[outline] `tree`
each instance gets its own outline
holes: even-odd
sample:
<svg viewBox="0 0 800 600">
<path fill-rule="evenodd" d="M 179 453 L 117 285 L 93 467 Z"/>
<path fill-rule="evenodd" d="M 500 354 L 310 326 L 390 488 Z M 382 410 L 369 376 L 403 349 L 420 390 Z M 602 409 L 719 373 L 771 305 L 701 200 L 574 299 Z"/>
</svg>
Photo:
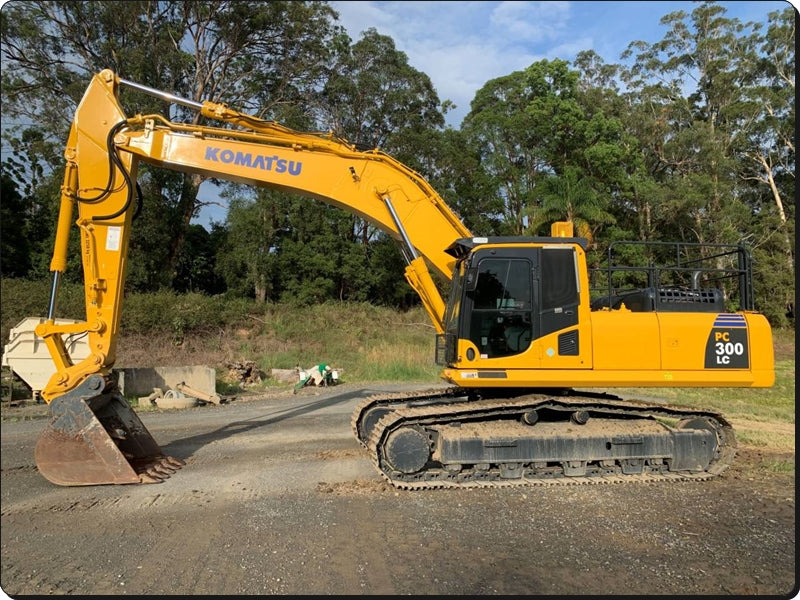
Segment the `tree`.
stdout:
<svg viewBox="0 0 800 600">
<path fill-rule="evenodd" d="M 758 30 L 753 34 L 754 44 L 760 45 L 761 53 L 751 55 L 748 61 L 749 85 L 743 90 L 741 127 L 736 133 L 736 149 L 743 161 L 742 177 L 745 181 L 754 182 L 767 189 L 776 213 L 784 229 L 788 253 L 788 266 L 794 270 L 794 260 L 787 229 L 789 218 L 788 213 L 793 212 L 795 145 L 794 147 L 795 93 L 794 10 L 787 9 L 782 12 L 774 12 L 769 15 L 770 22 L 765 34 L 761 35 Z"/>
<path fill-rule="evenodd" d="M 794 197 L 794 89 L 794 25 L 792 9 L 771 14 L 766 35 L 760 35 L 761 25 L 725 18 L 725 9 L 713 2 L 704 2 L 689 15 L 681 11 L 666 15 L 661 21 L 670 27 L 663 40 L 652 45 L 634 41 L 622 58 L 636 56 L 632 66 L 622 74 L 630 89 L 631 113 L 640 118 L 637 131 L 647 168 L 659 183 L 661 201 L 652 211 L 660 233 L 668 238 L 721 243 L 748 242 L 756 257 L 754 278 L 767 289 L 776 289 L 774 271 L 788 275 L 779 289 L 787 293 L 769 293 L 761 307 L 774 324 L 786 323 L 786 312 L 793 313 L 793 263 L 790 224 L 780 216 L 786 199 Z M 774 261 L 782 255 L 783 265 L 779 266 Z"/>
<path fill-rule="evenodd" d="M 540 210 L 535 214 L 539 222 L 534 221 L 531 228 L 538 229 L 543 224 L 563 220 L 573 223 L 576 234 L 586 238 L 590 244 L 594 241 L 594 231 L 598 230 L 601 225 L 613 222 L 613 217 L 607 213 L 598 193 L 594 190 L 587 178 L 582 178 L 579 174 L 579 169 L 567 165 L 560 176 L 553 175 L 548 177 L 541 182 L 542 191 L 538 194 L 541 201 Z"/>
<path fill-rule="evenodd" d="M 480 148 L 480 165 L 492 183 L 492 195 L 502 200 L 501 214 L 504 225 L 501 233 L 519 235 L 526 232 L 537 233 L 546 226 L 548 219 L 568 219 L 568 214 L 556 215 L 554 195 L 559 187 L 564 191 L 579 181 L 584 190 L 579 196 L 564 197 L 561 207 L 573 211 L 580 210 L 575 203 L 592 198 L 594 223 L 593 228 L 612 221 L 606 207 L 610 194 L 602 195 L 596 193 L 605 187 L 610 190 L 614 183 L 610 177 L 619 162 L 619 123 L 607 119 L 602 112 L 589 113 L 581 103 L 578 72 L 570 69 L 566 61 L 558 60 L 550 61 L 544 60 L 532 64 L 527 69 L 491 81 L 478 91 L 464 122 L 464 129 L 471 148 Z M 545 212 L 541 206 L 546 195 L 550 206 Z M 571 177 L 571 183 L 557 181 L 564 177 Z"/>
<path fill-rule="evenodd" d="M 284 198 L 282 194 L 263 189 L 251 190 L 237 188 L 231 198 L 225 226 L 226 236 L 221 243 L 217 266 L 219 274 L 223 277 L 229 290 L 246 297 L 253 297 L 260 302 L 277 301 L 280 295 L 279 272 L 276 249 L 278 235 L 287 228 L 282 206 Z"/>
<path fill-rule="evenodd" d="M 385 237 L 376 228 L 357 216 L 310 200 L 276 192 L 258 192 L 252 199 L 229 213 L 228 224 L 231 230 L 226 247 L 228 259 L 239 255 L 240 273 L 247 257 L 249 268 L 244 280 L 258 288 L 259 277 L 267 287 L 265 293 L 255 293 L 258 299 L 282 298 L 302 303 L 328 299 L 365 300 L 372 298 L 394 298 L 394 292 L 376 288 L 379 282 L 403 282 L 403 262 L 385 257 Z M 304 129 L 328 130 L 363 149 L 381 148 L 413 168 L 424 169 L 432 165 L 435 148 L 426 136 L 445 123 L 439 101 L 429 78 L 410 66 L 406 55 L 396 49 L 392 40 L 369 29 L 353 44 L 338 38 L 328 75 L 305 120 L 297 119 Z M 252 198 L 251 193 L 230 185 L 230 193 Z M 374 258 L 373 247 L 380 243 L 380 259 Z M 258 243 L 270 245 L 268 256 Z M 391 273 L 382 273 L 379 269 L 392 269 Z M 269 211 L 270 218 L 264 218 L 263 211 Z"/>
<path fill-rule="evenodd" d="M 429 181 L 447 203 L 459 216 L 464 224 L 477 235 L 501 235 L 506 228 L 503 219 L 504 208 L 503 199 L 496 192 L 496 185 L 487 169 L 482 168 L 483 149 L 476 145 L 465 131 L 448 129 L 440 134 L 428 136 L 430 140 L 438 145 L 436 166 Z"/>
<path fill-rule="evenodd" d="M 1 175 L 1 183 L 0 194 L 2 198 L 0 205 L 0 272 L 5 277 L 23 277 L 28 275 L 31 266 L 30 255 L 31 251 L 29 238 L 27 234 L 26 207 L 22 196 L 17 189 L 17 185 L 5 169 Z"/>
<path fill-rule="evenodd" d="M 413 146 L 405 159 L 399 155 L 404 149 L 402 142 L 408 133 L 443 127 L 444 119 L 439 99 L 429 77 L 409 65 L 407 55 L 397 49 L 392 39 L 371 28 L 362 33 L 361 38 L 350 46 L 342 49 L 335 57 L 335 63 L 325 84 L 316 111 L 318 126 L 334 133 L 361 147 L 381 149 L 416 167 L 419 159 L 419 148 Z"/>
<path fill-rule="evenodd" d="M 767 292 L 761 305 L 774 325 L 793 324 L 795 308 L 794 285 L 796 268 L 795 253 L 795 55 L 795 15 L 791 7 L 783 11 L 769 13 L 766 31 L 762 33 L 760 27 L 754 27 L 752 42 L 760 51 L 749 56 L 745 64 L 749 74 L 749 84 L 743 91 L 740 127 L 734 140 L 734 152 L 741 164 L 739 175 L 744 185 L 743 198 L 752 208 L 751 239 L 757 266 L 756 284 Z"/>
<path fill-rule="evenodd" d="M 363 32 L 359 40 L 341 49 L 336 58 L 319 100 L 317 119 L 319 128 L 331 131 L 362 149 L 381 149 L 415 170 L 424 172 L 431 162 L 431 145 L 426 136 L 444 125 L 443 109 L 429 76 L 409 66 L 407 55 L 397 49 L 392 39 L 371 28 Z M 367 244 L 378 236 L 378 232 L 359 217 L 350 216 L 354 231 L 349 239 Z"/>
<path fill-rule="evenodd" d="M 343 280 L 342 260 L 350 254 L 348 246 L 341 234 L 350 229 L 350 217 L 338 209 L 303 198 L 295 198 L 290 201 L 288 222 L 292 224 L 291 228 L 281 240 L 277 257 L 281 290 L 281 300 L 302 305 L 319 303 L 330 300 L 364 299 L 348 297 L 345 288 L 350 288 Z M 363 267 L 358 270 L 361 277 L 368 277 L 368 273 Z M 358 284 L 352 287 L 358 290 Z"/>
<path fill-rule="evenodd" d="M 7 3 L 2 12 L 2 94 L 4 113 L 18 122 L 34 122 L 55 144 L 63 144 L 75 108 L 92 73 L 110 67 L 125 78 L 196 101 L 217 100 L 264 115 L 280 113 L 284 102 L 303 107 L 328 68 L 330 47 L 341 31 L 334 23 L 334 11 L 324 2 L 265 2 L 233 0 L 206 2 L 95 1 L 83 2 L 38 1 Z M 160 271 L 173 274 L 191 219 L 203 204 L 197 194 L 203 177 L 169 171 L 151 180 L 151 190 L 158 182 L 164 185 L 152 199 L 177 215 L 174 229 L 162 241 L 167 251 Z M 139 92 L 126 91 L 122 102 L 133 112 L 160 112 L 180 120 L 199 122 L 199 115 L 179 106 L 170 107 Z M 143 240 L 134 238 L 131 243 L 134 248 Z M 59 170 L 59 163 L 49 167 Z"/>
<path fill-rule="evenodd" d="M 648 121 L 656 126 L 648 138 L 652 172 L 673 185 L 672 201 L 661 206 L 662 230 L 683 239 L 716 243 L 738 241 L 741 237 L 739 224 L 745 212 L 735 191 L 736 179 L 730 175 L 736 170 L 731 151 L 737 116 L 737 103 L 744 77 L 741 65 L 750 48 L 738 20 L 723 17 L 726 9 L 712 2 L 704 2 L 688 15 L 681 10 L 662 17 L 661 22 L 670 27 L 663 40 L 652 44 L 633 42 L 622 58 L 626 58 L 638 51 L 632 67 L 625 75 L 629 88 L 637 93 L 633 101 L 648 108 L 653 117 Z M 688 97 L 683 91 L 689 87 Z"/>
<path fill-rule="evenodd" d="M 178 292 L 194 292 L 215 295 L 225 291 L 225 283 L 223 278 L 219 276 L 216 266 L 219 245 L 224 238 L 224 232 L 219 225 L 213 226 L 209 233 L 202 225 L 192 224 L 187 233 L 186 242 L 178 259 L 176 267 L 176 273 L 173 279 L 173 288 Z"/>
</svg>

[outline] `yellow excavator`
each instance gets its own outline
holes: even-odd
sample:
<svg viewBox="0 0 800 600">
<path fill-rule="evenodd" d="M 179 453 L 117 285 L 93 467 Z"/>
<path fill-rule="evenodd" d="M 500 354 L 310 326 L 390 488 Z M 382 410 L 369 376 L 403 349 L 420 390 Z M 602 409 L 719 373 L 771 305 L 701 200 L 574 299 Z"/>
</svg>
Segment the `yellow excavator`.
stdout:
<svg viewBox="0 0 800 600">
<path fill-rule="evenodd" d="M 436 358 L 449 385 L 420 393 L 368 397 L 353 411 L 352 431 L 384 478 L 401 489 L 673 479 L 706 479 L 725 471 L 735 455 L 735 434 L 725 418 L 715 412 L 621 398 L 598 389 L 622 387 L 769 387 L 774 381 L 772 334 L 766 318 L 754 310 L 750 256 L 744 246 L 667 243 L 609 247 L 606 265 L 589 272 L 586 239 L 575 237 L 570 222 L 556 222 L 547 237 L 475 237 L 421 176 L 380 150 L 361 151 L 333 134 L 295 131 L 213 102 L 194 102 L 120 78 L 108 69 L 94 75 L 75 114 L 65 152 L 66 164 L 51 271 L 53 276 L 48 316 L 35 332 L 45 340 L 56 369 L 42 393 L 53 417 L 36 444 L 35 457 L 40 474 L 57 485 L 84 485 L 162 482 L 185 463 L 165 455 L 120 392 L 112 369 L 115 361 L 132 216 L 137 205 L 137 165 L 141 163 L 308 196 L 358 215 L 397 240 L 407 260 L 406 279 L 419 296 L 436 330 Z M 72 325 L 56 322 L 55 310 L 60 278 L 66 267 L 69 232 L 75 223 L 80 233 L 85 287 L 86 320 Z M 122 85 L 198 111 L 212 126 L 176 123 L 159 114 L 127 116 L 118 99 Z M 78 333 L 88 335 L 90 355 L 74 363 L 62 340 Z M 633 253 L 649 257 L 644 266 L 628 266 L 620 259 Z M 432 273 L 450 284 L 446 303 Z"/>
</svg>

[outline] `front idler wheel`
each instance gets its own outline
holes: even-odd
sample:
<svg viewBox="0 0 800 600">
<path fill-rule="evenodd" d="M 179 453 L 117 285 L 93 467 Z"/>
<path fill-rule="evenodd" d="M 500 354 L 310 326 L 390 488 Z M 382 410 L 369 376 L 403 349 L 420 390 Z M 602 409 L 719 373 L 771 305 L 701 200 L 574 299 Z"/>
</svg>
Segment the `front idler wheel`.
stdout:
<svg viewBox="0 0 800 600">
<path fill-rule="evenodd" d="M 403 427 L 389 434 L 385 446 L 384 455 L 387 462 L 393 469 L 405 474 L 415 473 L 422 469 L 428 462 L 431 456 L 430 442 L 427 435 L 418 429 L 410 427 Z"/>
</svg>

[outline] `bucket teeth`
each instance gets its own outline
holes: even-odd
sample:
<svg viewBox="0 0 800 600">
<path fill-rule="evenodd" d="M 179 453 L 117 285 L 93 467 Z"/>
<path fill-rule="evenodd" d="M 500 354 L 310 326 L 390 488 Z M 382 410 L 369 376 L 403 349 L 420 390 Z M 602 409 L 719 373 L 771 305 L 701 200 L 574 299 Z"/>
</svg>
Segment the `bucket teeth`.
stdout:
<svg viewBox="0 0 800 600">
<path fill-rule="evenodd" d="M 163 480 L 167 479 L 171 476 L 172 472 L 165 469 L 158 463 L 154 463 L 147 468 L 146 467 L 145 473 L 155 478 Z"/>
<path fill-rule="evenodd" d="M 160 483 L 164 480 L 156 475 L 151 475 L 149 471 L 148 472 L 140 473 L 139 476 L 140 483 L 147 484 Z"/>
<path fill-rule="evenodd" d="M 162 456 L 156 458 L 151 462 L 145 466 L 143 470 L 140 474 L 143 483 L 158 483 L 168 478 L 185 464 L 182 460 L 166 456 Z M 151 481 L 144 481 L 145 477 Z"/>
<path fill-rule="evenodd" d="M 186 465 L 185 461 L 171 456 L 166 456 L 162 461 L 166 463 L 176 468 L 176 469 Z"/>
<path fill-rule="evenodd" d="M 171 468 L 162 462 L 158 462 L 151 467 L 153 470 L 161 475 L 168 477 L 174 473 L 178 469 Z"/>
</svg>

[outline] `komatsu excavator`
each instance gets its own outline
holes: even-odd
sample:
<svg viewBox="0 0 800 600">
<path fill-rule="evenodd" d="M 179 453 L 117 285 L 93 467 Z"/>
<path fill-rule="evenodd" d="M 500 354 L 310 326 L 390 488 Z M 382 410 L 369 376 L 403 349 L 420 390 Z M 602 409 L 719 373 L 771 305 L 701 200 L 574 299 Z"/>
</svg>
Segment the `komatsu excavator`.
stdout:
<svg viewBox="0 0 800 600">
<path fill-rule="evenodd" d="M 381 475 L 400 489 L 675 479 L 706 479 L 725 471 L 735 456 L 734 430 L 722 415 L 710 411 L 621 398 L 600 390 L 616 387 L 769 387 L 774 381 L 772 335 L 766 318 L 754 310 L 750 256 L 742 245 L 656 244 L 634 249 L 652 262 L 640 267 L 618 264 L 618 257 L 631 254 L 629 247 L 609 247 L 608 264 L 589 277 L 586 239 L 574 236 L 571 222 L 554 223 L 548 237 L 475 237 L 421 176 L 380 150 L 362 151 L 332 134 L 295 131 L 213 102 L 194 102 L 123 79 L 109 69 L 95 74 L 75 114 L 65 152 L 66 164 L 54 252 L 52 290 L 47 318 L 35 331 L 45 341 L 56 368 L 42 394 L 53 416 L 35 448 L 36 463 L 43 477 L 60 486 L 162 482 L 185 463 L 164 453 L 121 394 L 113 374 L 139 163 L 304 195 L 356 214 L 398 241 L 408 262 L 405 274 L 436 329 L 436 360 L 448 385 L 425 392 L 368 397 L 354 410 L 351 427 Z M 55 305 L 76 207 L 85 282 L 86 321 L 66 325 L 55 321 Z M 122 85 L 198 111 L 212 126 L 176 123 L 158 114 L 127 116 L 118 99 Z M 73 363 L 62 337 L 86 332 L 91 352 L 86 359 Z M 448 302 L 441 297 L 433 272 L 450 285 Z"/>
</svg>

